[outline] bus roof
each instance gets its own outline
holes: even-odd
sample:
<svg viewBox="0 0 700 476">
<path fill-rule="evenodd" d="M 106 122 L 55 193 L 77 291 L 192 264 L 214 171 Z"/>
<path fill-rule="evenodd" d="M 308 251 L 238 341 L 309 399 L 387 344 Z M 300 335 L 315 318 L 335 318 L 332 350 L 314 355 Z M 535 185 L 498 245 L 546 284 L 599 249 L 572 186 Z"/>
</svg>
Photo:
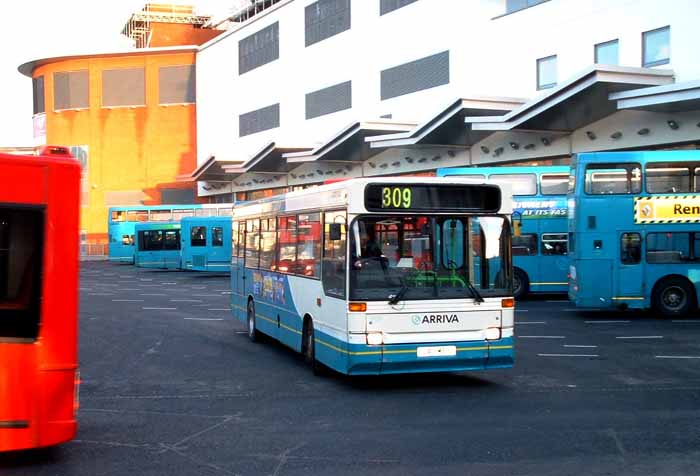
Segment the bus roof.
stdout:
<svg viewBox="0 0 700 476">
<path fill-rule="evenodd" d="M 673 151 L 633 151 L 611 152 L 603 152 L 581 153 L 574 156 L 573 160 L 578 163 L 607 163 L 630 162 L 639 162 L 643 163 L 652 162 L 672 162 L 695 161 L 700 161 L 700 150 L 675 150 Z"/>
<path fill-rule="evenodd" d="M 341 208 L 347 207 L 349 213 L 369 213 L 364 206 L 364 199 L 365 187 L 370 184 L 384 184 L 391 185 L 395 184 L 470 185 L 490 185 L 498 187 L 502 190 L 501 206 L 497 213 L 508 214 L 512 213 L 512 194 L 510 184 L 499 184 L 486 180 L 476 180 L 471 178 L 453 177 L 373 177 L 371 178 L 358 178 L 279 195 L 272 197 L 250 202 L 234 208 L 234 217 L 243 217 L 278 212 L 283 212 Z M 454 214 L 454 211 L 444 212 Z M 434 211 L 430 213 L 440 213 Z"/>
<path fill-rule="evenodd" d="M 231 216 L 191 216 L 189 217 L 183 217 L 180 221 L 181 224 L 196 224 L 219 223 L 226 223 L 231 221 Z"/>
<path fill-rule="evenodd" d="M 569 173 L 569 166 L 532 166 L 500 166 L 478 167 L 461 167 L 441 168 L 437 170 L 437 176 L 440 177 L 458 175 L 469 175 L 512 174 L 519 174 L 534 173 L 538 174 L 551 173 Z"/>
</svg>

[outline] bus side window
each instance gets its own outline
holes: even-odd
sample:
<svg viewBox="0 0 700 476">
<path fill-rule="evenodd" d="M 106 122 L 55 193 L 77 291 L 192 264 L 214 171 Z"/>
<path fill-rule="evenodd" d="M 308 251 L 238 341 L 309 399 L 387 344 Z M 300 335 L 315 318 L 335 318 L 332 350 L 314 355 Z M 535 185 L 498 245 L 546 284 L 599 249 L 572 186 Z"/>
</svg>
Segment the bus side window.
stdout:
<svg viewBox="0 0 700 476">
<path fill-rule="evenodd" d="M 223 245 L 223 228 L 221 227 L 213 227 L 212 230 L 212 246 L 217 247 L 222 247 Z"/>
<path fill-rule="evenodd" d="M 320 212 L 298 215 L 298 230 L 300 238 L 297 243 L 297 274 L 312 277 L 320 277 L 321 249 L 321 243 Z"/>
<path fill-rule="evenodd" d="M 542 234 L 542 255 L 567 255 L 567 234 Z"/>
<path fill-rule="evenodd" d="M 512 252 L 513 256 L 533 256 L 537 255 L 537 234 L 522 234 L 519 236 L 514 236 L 512 239 Z"/>
<path fill-rule="evenodd" d="M 246 222 L 246 236 L 245 240 L 246 244 L 245 255 L 245 264 L 246 268 L 250 268 L 257 269 L 259 266 L 259 247 L 260 243 L 259 230 L 259 219 L 251 219 Z"/>
<path fill-rule="evenodd" d="M 641 235 L 638 233 L 623 233 L 621 237 L 621 263 L 626 264 L 638 264 L 641 259 Z"/>
<path fill-rule="evenodd" d="M 207 245 L 206 238 L 206 226 L 193 226 L 191 229 L 191 246 L 196 247 L 203 247 Z"/>
<path fill-rule="evenodd" d="M 276 230 L 275 226 L 276 222 L 275 218 L 261 219 L 261 233 L 260 256 L 260 269 L 275 270 L 276 266 L 275 258 L 276 252 Z"/>
<path fill-rule="evenodd" d="M 285 216 L 278 217 L 277 232 L 277 271 L 284 273 L 294 273 L 296 266 L 296 253 L 297 231 L 297 225 L 296 216 Z"/>
<path fill-rule="evenodd" d="M 231 256 L 233 257 L 237 257 L 238 255 L 239 246 L 238 235 L 238 222 L 233 221 L 232 224 L 232 233 L 231 235 L 232 239 L 232 243 Z"/>
<path fill-rule="evenodd" d="M 336 212 L 326 212 L 324 218 L 324 230 L 322 274 L 322 279 L 324 291 L 326 295 L 344 299 L 345 295 L 346 269 L 346 211 L 338 211 Z"/>
</svg>

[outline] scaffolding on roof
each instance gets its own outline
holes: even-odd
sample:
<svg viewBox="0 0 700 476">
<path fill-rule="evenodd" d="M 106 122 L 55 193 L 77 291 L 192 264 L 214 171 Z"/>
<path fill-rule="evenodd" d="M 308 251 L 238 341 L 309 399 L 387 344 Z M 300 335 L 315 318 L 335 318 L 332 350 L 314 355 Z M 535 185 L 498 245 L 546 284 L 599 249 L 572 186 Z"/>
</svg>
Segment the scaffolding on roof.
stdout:
<svg viewBox="0 0 700 476">
<path fill-rule="evenodd" d="M 192 6 L 186 6 L 166 4 L 155 4 L 147 3 L 142 10 L 133 14 L 123 28 L 121 34 L 133 40 L 136 48 L 146 48 L 150 47 L 152 32 L 151 23 L 164 23 L 187 24 L 203 27 L 209 23 L 211 17 L 206 15 L 196 15 Z"/>
</svg>

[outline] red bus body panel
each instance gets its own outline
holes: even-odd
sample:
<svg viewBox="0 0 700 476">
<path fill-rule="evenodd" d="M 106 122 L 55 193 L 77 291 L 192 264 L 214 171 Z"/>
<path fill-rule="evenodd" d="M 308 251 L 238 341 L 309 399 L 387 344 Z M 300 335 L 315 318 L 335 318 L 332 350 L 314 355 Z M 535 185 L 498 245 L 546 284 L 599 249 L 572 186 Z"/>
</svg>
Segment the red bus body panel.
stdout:
<svg viewBox="0 0 700 476">
<path fill-rule="evenodd" d="M 79 270 L 78 251 L 80 167 L 75 159 L 68 157 L 25 157 L 0 154 L 0 206 L 45 206 L 41 290 L 41 305 L 39 334 L 36 340 L 0 338 L 0 451 L 18 450 L 53 445 L 73 439 L 77 428 L 76 415 L 77 406 L 76 395 L 78 360 L 77 352 L 78 276 Z"/>
</svg>

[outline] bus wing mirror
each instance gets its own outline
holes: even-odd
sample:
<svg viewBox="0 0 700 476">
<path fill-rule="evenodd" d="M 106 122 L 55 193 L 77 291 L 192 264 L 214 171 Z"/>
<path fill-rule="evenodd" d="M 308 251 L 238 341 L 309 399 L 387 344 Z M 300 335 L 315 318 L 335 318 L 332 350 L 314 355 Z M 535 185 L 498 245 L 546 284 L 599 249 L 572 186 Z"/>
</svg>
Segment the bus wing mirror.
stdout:
<svg viewBox="0 0 700 476">
<path fill-rule="evenodd" d="M 332 223 L 330 224 L 329 233 L 329 239 L 332 241 L 336 241 L 341 240 L 342 234 L 342 228 L 340 223 Z"/>
</svg>

